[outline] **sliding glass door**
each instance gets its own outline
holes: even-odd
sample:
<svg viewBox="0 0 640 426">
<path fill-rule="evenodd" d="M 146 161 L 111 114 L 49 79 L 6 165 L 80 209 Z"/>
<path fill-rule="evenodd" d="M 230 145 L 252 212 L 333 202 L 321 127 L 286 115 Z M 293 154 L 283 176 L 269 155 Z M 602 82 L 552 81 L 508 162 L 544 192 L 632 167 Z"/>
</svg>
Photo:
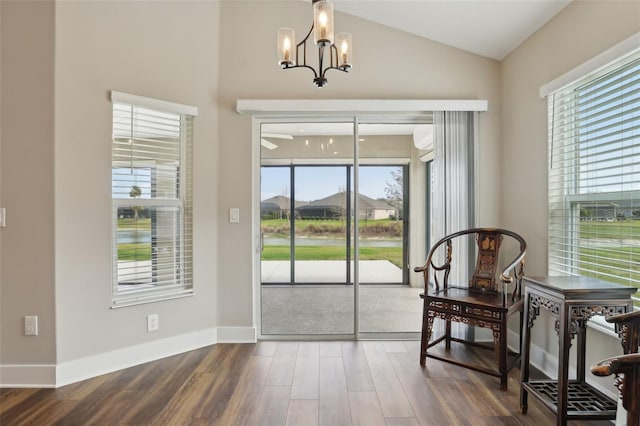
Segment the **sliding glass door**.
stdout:
<svg viewBox="0 0 640 426">
<path fill-rule="evenodd" d="M 266 335 L 354 335 L 355 298 L 349 270 L 353 267 L 351 227 L 352 220 L 353 168 L 354 150 L 353 123 L 327 122 L 323 123 L 281 123 L 263 124 L 261 130 L 261 285 L 261 334 Z"/>
<path fill-rule="evenodd" d="M 418 214 L 422 214 L 424 203 L 419 203 L 419 196 L 411 197 L 411 176 L 422 182 L 417 176 L 418 169 L 424 174 L 423 165 L 418 158 L 418 152 L 413 143 L 414 124 L 365 124 L 358 125 L 359 161 L 357 184 L 359 189 L 358 219 L 359 291 L 359 334 L 367 336 L 379 336 L 383 334 L 414 333 L 420 332 L 422 305 L 419 295 L 422 287 L 420 278 L 409 269 L 411 265 L 409 255 L 413 246 L 424 244 L 424 234 L 418 235 L 412 229 L 410 218 L 412 205 Z"/>
<path fill-rule="evenodd" d="M 412 125 L 361 125 L 357 128 L 353 122 L 298 122 L 294 123 L 265 123 L 261 124 L 260 219 L 261 335 L 266 336 L 282 335 L 354 336 L 358 333 L 402 333 L 419 331 L 421 303 L 409 272 L 410 229 L 409 225 L 411 160 L 416 154 L 412 142 Z M 356 146 L 356 129 L 360 131 Z"/>
</svg>

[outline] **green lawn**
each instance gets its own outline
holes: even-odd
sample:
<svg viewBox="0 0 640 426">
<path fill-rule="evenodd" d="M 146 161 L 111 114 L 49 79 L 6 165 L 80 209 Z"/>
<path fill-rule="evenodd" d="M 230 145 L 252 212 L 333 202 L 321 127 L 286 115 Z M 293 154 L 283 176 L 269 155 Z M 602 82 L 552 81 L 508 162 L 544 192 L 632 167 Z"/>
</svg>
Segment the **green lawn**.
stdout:
<svg viewBox="0 0 640 426">
<path fill-rule="evenodd" d="M 633 287 L 640 288 L 640 268 L 633 265 L 640 265 L 640 247 L 623 246 L 619 247 L 580 248 L 579 253 L 578 266 L 581 275 L 588 276 Z M 640 240 L 640 220 L 627 219 L 622 221 L 608 222 L 599 222 L 581 221 L 579 225 L 581 239 L 603 239 L 620 240 L 620 235 L 626 240 Z M 620 270 L 632 270 L 623 276 Z M 596 261 L 597 265 L 589 264 Z"/>
<path fill-rule="evenodd" d="M 141 261 L 147 260 L 151 260 L 151 243 L 133 243 L 129 244 L 123 243 L 118 245 L 118 260 Z"/>
<path fill-rule="evenodd" d="M 334 246 L 297 246 L 295 252 L 295 256 L 296 260 L 346 260 L 346 252 L 344 247 Z M 359 252 L 360 256 L 360 260 L 388 260 L 402 269 L 402 247 L 360 247 Z M 265 246 L 262 253 L 261 260 L 290 260 L 290 246 Z"/>
<path fill-rule="evenodd" d="M 134 229 L 151 230 L 151 218 L 140 218 L 136 220 L 132 218 L 125 218 L 123 219 L 118 219 L 118 229 Z"/>
<path fill-rule="evenodd" d="M 640 220 L 636 220 L 628 219 L 628 220 L 609 222 L 599 222 L 581 221 L 579 225 L 580 238 L 591 239 L 601 238 L 603 239 L 614 238 L 620 235 L 624 235 L 626 239 L 640 239 Z"/>
<path fill-rule="evenodd" d="M 596 248 L 584 248 L 580 249 L 580 253 L 578 266 L 581 270 L 580 274 L 593 277 L 634 287 L 640 288 L 640 270 L 629 266 L 631 263 L 640 264 L 640 248 L 636 247 L 621 247 L 616 249 Z M 630 269 L 633 271 L 624 278 L 614 277 L 610 276 L 610 273 L 619 274 L 615 268 Z M 597 255 L 598 266 L 587 264 L 593 261 Z"/>
<path fill-rule="evenodd" d="M 344 220 L 335 219 L 317 220 L 295 220 L 296 236 L 321 237 L 332 237 L 344 236 L 346 232 L 346 224 Z M 403 226 L 402 222 L 389 219 L 382 219 L 378 220 L 359 220 L 359 232 L 361 238 L 380 238 L 401 240 Z M 344 246 L 308 246 L 296 246 L 295 255 L 295 260 L 346 260 L 346 250 Z M 387 260 L 402 268 L 402 247 L 359 247 L 360 260 Z M 286 219 L 262 219 L 261 224 L 261 229 L 265 237 L 286 238 L 290 236 L 290 222 Z M 290 247 L 285 245 L 268 245 L 263 248 L 262 260 L 290 260 Z"/>
<path fill-rule="evenodd" d="M 118 245 L 118 260 L 138 261 L 151 260 L 151 243 L 122 243 Z M 131 230 L 135 229 L 142 230 L 151 230 L 151 218 L 140 218 L 136 220 L 132 218 L 125 218 L 123 219 L 118 219 L 118 230 Z"/>
</svg>

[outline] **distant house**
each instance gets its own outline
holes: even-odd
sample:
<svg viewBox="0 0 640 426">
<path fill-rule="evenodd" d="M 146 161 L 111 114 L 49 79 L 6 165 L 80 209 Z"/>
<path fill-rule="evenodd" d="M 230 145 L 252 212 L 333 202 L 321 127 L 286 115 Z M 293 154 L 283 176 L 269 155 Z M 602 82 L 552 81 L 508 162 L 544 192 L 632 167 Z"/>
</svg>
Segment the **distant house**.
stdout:
<svg viewBox="0 0 640 426">
<path fill-rule="evenodd" d="M 384 200 L 373 199 L 361 194 L 359 197 L 359 206 L 360 214 L 359 219 L 387 219 L 398 216 L 397 209 Z"/>
<path fill-rule="evenodd" d="M 617 220 L 622 220 L 637 217 L 637 212 L 640 211 L 640 207 L 637 201 L 625 200 L 615 202 L 611 201 L 604 201 L 596 203 L 580 203 L 580 219 L 588 221 L 606 221 L 611 222 Z"/>
<path fill-rule="evenodd" d="M 277 196 L 261 201 L 261 217 L 264 219 L 278 219 L 289 218 L 290 209 L 291 205 L 290 198 L 285 196 Z M 295 201 L 295 207 L 297 208 L 303 206 L 308 203 L 301 201 Z"/>
<path fill-rule="evenodd" d="M 296 209 L 301 218 L 312 219 L 327 219 L 345 217 L 347 205 L 346 200 L 346 192 L 340 192 L 325 198 L 313 201 Z M 396 209 L 385 201 L 373 199 L 361 194 L 359 196 L 359 219 L 387 219 L 397 215 Z"/>
</svg>

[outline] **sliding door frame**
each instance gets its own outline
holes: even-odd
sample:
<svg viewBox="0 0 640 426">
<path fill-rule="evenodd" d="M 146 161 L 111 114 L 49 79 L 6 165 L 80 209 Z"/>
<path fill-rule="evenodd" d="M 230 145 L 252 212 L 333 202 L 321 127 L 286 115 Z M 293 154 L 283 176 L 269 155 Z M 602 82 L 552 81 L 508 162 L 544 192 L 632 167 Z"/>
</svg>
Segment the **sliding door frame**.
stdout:
<svg viewBox="0 0 640 426">
<path fill-rule="evenodd" d="M 320 340 L 350 340 L 392 338 L 418 338 L 418 333 L 364 333 L 360 331 L 360 293 L 359 258 L 359 214 L 351 214 L 353 229 L 351 240 L 347 239 L 347 251 L 352 249 L 351 258 L 354 266 L 352 271 L 353 283 L 353 333 L 343 334 L 333 334 L 293 335 L 287 334 L 275 335 L 262 335 L 261 278 L 261 234 L 260 201 L 261 191 L 260 172 L 262 164 L 260 138 L 262 124 L 303 122 L 328 123 L 353 123 L 353 155 L 351 161 L 330 162 L 320 162 L 314 165 L 331 165 L 351 167 L 353 179 L 353 188 L 348 189 L 357 193 L 359 186 L 359 168 L 361 164 L 359 156 L 359 125 L 364 124 L 415 124 L 430 122 L 430 117 L 418 113 L 400 116 L 386 117 L 332 116 L 312 117 L 290 116 L 268 117 L 253 117 L 253 124 L 253 198 L 253 206 L 252 223 L 254 238 L 253 252 L 255 256 L 253 263 L 254 291 L 253 299 L 258 339 L 265 338 L 276 340 L 302 340 L 311 337 Z M 410 158 L 395 158 L 390 160 L 382 160 L 380 164 L 403 166 L 404 184 L 409 185 L 408 167 Z M 308 165 L 307 163 L 287 160 L 282 161 L 274 160 L 267 166 L 292 166 L 292 174 L 295 167 Z M 407 229 L 406 225 L 403 229 L 403 258 L 409 256 Z M 353 197 L 352 212 L 359 212 L 359 197 Z M 403 267 L 403 282 L 406 282 L 408 271 Z M 410 212 L 405 198 L 405 214 Z M 294 274 L 293 259 L 291 259 L 291 269 L 290 273 Z M 347 281 L 350 281 L 349 267 L 347 269 Z M 290 282 L 294 281 L 295 277 L 290 275 Z M 407 260 L 403 259 L 403 264 L 407 265 Z"/>
<path fill-rule="evenodd" d="M 261 329 L 261 299 L 260 250 L 261 246 L 260 229 L 260 167 L 261 163 L 260 138 L 262 123 L 307 122 L 350 122 L 354 124 L 354 180 L 356 191 L 358 187 L 358 128 L 359 124 L 380 123 L 394 124 L 431 122 L 431 111 L 486 111 L 489 103 L 485 100 L 305 100 L 264 100 L 238 99 L 236 106 L 237 113 L 252 115 L 252 198 L 253 202 L 251 218 L 252 224 L 252 264 L 254 325 L 258 338 L 297 340 L 309 339 L 310 335 L 295 335 L 263 336 Z M 359 286 L 358 267 L 354 271 L 354 333 L 342 335 L 312 335 L 315 340 L 348 340 L 415 337 L 415 332 L 405 337 L 405 333 L 385 333 L 381 335 L 374 333 L 362 334 L 359 329 Z M 354 238 L 358 238 L 358 215 L 355 215 L 355 234 Z M 358 245 L 356 242 L 354 253 L 356 261 L 358 257 Z"/>
</svg>

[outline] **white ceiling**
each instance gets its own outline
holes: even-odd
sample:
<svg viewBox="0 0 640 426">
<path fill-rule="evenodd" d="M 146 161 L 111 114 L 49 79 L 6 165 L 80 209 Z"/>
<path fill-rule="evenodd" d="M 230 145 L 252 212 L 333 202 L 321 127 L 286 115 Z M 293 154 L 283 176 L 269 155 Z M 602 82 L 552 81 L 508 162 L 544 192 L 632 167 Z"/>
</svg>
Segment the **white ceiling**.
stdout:
<svg viewBox="0 0 640 426">
<path fill-rule="evenodd" d="M 501 60 L 571 2 L 571 0 L 333 0 L 336 10 L 356 16 L 493 59 Z M 350 29 L 336 28 L 338 32 Z M 354 34 L 354 43 L 358 36 Z"/>
</svg>

